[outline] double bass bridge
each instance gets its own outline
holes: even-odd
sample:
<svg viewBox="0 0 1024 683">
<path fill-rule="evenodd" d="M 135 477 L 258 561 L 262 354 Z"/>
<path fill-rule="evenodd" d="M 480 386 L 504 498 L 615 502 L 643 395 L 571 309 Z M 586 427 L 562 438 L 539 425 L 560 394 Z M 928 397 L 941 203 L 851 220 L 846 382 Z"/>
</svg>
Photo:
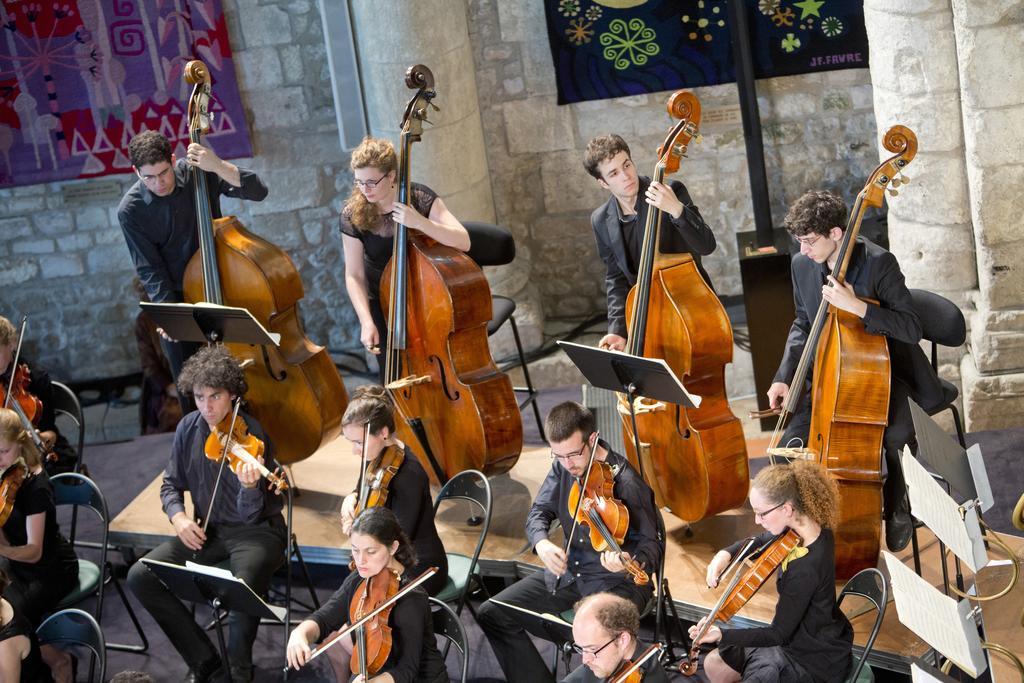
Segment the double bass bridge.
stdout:
<svg viewBox="0 0 1024 683">
<path fill-rule="evenodd" d="M 433 378 L 429 375 L 422 375 L 418 376 L 414 375 L 409 375 L 394 381 L 387 384 L 386 388 L 391 391 L 399 391 L 412 386 L 430 383 Z"/>
<path fill-rule="evenodd" d="M 668 404 L 664 402 L 642 397 L 635 397 L 633 404 L 633 410 L 637 416 L 644 414 L 653 413 L 663 411 L 668 409 Z M 629 416 L 630 411 L 626 400 L 620 400 L 617 407 L 618 412 L 624 416 Z"/>
</svg>

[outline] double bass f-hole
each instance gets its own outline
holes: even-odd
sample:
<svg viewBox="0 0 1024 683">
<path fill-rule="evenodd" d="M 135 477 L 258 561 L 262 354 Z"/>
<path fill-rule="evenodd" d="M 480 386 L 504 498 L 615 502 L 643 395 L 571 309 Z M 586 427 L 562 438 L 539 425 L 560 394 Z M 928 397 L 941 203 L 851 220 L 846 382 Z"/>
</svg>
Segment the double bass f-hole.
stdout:
<svg viewBox="0 0 1024 683">
<path fill-rule="evenodd" d="M 449 385 L 443 362 L 437 355 L 431 355 L 429 358 L 429 362 L 434 365 L 436 365 L 440 378 L 443 391 L 447 399 L 454 402 L 460 400 L 460 393 L 456 390 L 453 395 Z"/>
<path fill-rule="evenodd" d="M 278 373 L 275 373 L 272 367 L 271 360 L 267 351 L 266 346 L 261 345 L 260 347 L 263 359 L 263 363 L 269 376 L 276 381 L 281 382 L 285 381 L 288 375 L 287 371 L 283 369 Z"/>
</svg>

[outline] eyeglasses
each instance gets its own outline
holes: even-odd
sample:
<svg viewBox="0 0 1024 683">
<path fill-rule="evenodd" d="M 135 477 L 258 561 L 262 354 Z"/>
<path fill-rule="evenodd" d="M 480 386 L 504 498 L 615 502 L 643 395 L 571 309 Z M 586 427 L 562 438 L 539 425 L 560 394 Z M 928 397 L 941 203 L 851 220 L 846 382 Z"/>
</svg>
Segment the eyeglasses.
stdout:
<svg viewBox="0 0 1024 683">
<path fill-rule="evenodd" d="M 574 643 L 571 646 L 573 651 L 582 656 L 587 656 L 596 657 L 600 652 L 606 648 L 618 638 L 618 634 L 603 645 L 596 649 L 592 650 L 578 644 Z"/>
<path fill-rule="evenodd" d="M 551 458 L 559 460 L 563 462 L 567 461 L 571 459 L 581 457 L 588 447 L 589 445 L 589 436 L 583 446 L 578 450 L 565 454 L 557 454 L 553 451 L 550 452 Z"/>
<path fill-rule="evenodd" d="M 385 179 L 388 176 L 390 172 L 384 174 L 379 178 L 375 180 L 367 180 L 365 181 L 357 179 L 353 180 L 353 185 L 357 187 L 362 187 L 366 189 L 373 189 Z"/>
<path fill-rule="evenodd" d="M 803 246 L 812 247 L 820 238 L 821 240 L 822 235 L 816 235 L 811 238 L 803 237 L 799 237 L 793 236 L 794 241 Z"/>
<path fill-rule="evenodd" d="M 763 519 L 772 512 L 786 504 L 789 501 L 785 501 L 765 511 L 761 512 L 754 511 L 755 519 L 759 518 Z"/>
<path fill-rule="evenodd" d="M 166 169 L 156 174 L 143 174 L 137 171 L 138 176 L 145 182 L 151 182 L 155 180 L 164 178 L 168 174 L 172 172 L 173 166 L 169 165 Z"/>
</svg>

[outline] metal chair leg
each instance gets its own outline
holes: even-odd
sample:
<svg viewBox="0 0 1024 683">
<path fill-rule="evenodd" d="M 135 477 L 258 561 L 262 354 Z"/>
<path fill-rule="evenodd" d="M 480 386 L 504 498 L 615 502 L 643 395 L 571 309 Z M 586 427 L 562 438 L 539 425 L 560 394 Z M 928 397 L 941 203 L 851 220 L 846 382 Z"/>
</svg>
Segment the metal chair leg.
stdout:
<svg viewBox="0 0 1024 683">
<path fill-rule="evenodd" d="M 537 392 L 533 385 L 529 372 L 516 322 L 513 315 L 509 319 L 520 363 L 523 372 L 526 388 L 514 388 L 515 391 L 521 391 L 526 392 L 528 396 L 526 400 L 518 405 L 521 410 L 528 402 L 532 407 L 539 434 L 544 441 L 547 442 L 539 409 L 536 400 Z"/>
<path fill-rule="evenodd" d="M 130 619 L 141 641 L 142 645 L 134 645 L 114 643 L 106 643 L 107 649 L 119 651 L 138 653 L 144 653 L 148 651 L 148 640 L 140 623 L 124 591 L 116 577 L 108 574 L 128 613 Z"/>
</svg>

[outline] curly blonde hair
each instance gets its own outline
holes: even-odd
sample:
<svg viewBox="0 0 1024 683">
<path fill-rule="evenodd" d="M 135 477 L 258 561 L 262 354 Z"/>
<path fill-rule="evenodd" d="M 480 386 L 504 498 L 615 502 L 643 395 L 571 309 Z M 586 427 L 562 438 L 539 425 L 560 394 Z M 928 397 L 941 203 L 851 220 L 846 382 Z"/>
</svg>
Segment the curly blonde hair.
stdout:
<svg viewBox="0 0 1024 683">
<path fill-rule="evenodd" d="M 18 332 L 14 325 L 5 317 L 0 316 L 0 346 L 9 344 L 17 338 Z"/>
<path fill-rule="evenodd" d="M 353 150 L 350 160 L 350 167 L 352 171 L 369 167 L 375 168 L 385 175 L 397 169 L 397 155 L 393 144 L 387 140 L 368 136 Z M 381 217 L 377 207 L 365 197 L 356 184 L 353 183 L 351 193 L 343 209 L 356 229 L 366 232 L 372 232 L 379 225 Z"/>
<path fill-rule="evenodd" d="M 20 458 L 30 468 L 35 468 L 42 462 L 38 451 L 32 442 L 29 433 L 25 430 L 17 413 L 13 410 L 5 408 L 0 408 L 0 440 L 16 445 L 20 451 Z"/>
<path fill-rule="evenodd" d="M 797 460 L 791 463 L 772 465 L 761 470 L 754 478 L 751 487 L 757 489 L 774 504 L 791 503 L 796 511 L 808 517 L 824 527 L 834 529 L 838 519 L 839 493 L 837 485 L 831 475 L 821 466 L 813 461 Z"/>
</svg>

